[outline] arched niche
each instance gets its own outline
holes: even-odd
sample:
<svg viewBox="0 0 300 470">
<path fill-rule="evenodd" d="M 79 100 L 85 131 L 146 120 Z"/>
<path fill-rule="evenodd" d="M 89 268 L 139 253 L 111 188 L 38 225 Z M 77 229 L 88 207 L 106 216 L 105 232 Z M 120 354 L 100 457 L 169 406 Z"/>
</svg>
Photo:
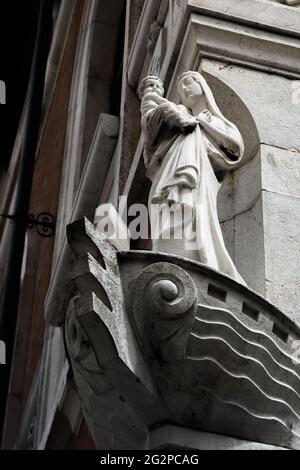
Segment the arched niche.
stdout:
<svg viewBox="0 0 300 470">
<path fill-rule="evenodd" d="M 237 87 L 231 86 L 213 73 L 213 66 L 210 73 L 207 66 L 200 71 L 206 79 L 212 91 L 216 101 L 222 113 L 232 122 L 236 124 L 242 135 L 245 147 L 244 155 L 239 165 L 232 171 L 222 175 L 222 184 L 218 196 L 218 214 L 226 247 L 238 270 L 248 285 L 256 291 L 264 295 L 265 287 L 263 264 L 257 260 L 263 260 L 263 234 L 261 222 L 262 212 L 261 185 L 261 172 L 260 151 L 262 139 L 258 128 L 259 122 L 256 121 L 254 113 L 250 111 L 248 102 L 244 99 L 244 95 Z M 222 70 L 222 65 L 218 62 L 217 71 Z M 230 66 L 223 64 L 224 68 Z"/>
<path fill-rule="evenodd" d="M 262 264 L 256 261 L 263 259 L 263 237 L 261 221 L 261 179 L 260 148 L 263 137 L 266 133 L 265 123 L 260 119 L 261 113 L 257 110 L 256 103 L 247 91 L 245 82 L 240 88 L 235 81 L 226 80 L 231 71 L 237 81 L 235 70 L 236 66 L 209 59 L 202 59 L 199 70 L 208 82 L 217 103 L 222 113 L 240 129 L 245 145 L 245 151 L 241 162 L 232 171 L 217 175 L 222 182 L 218 197 L 218 215 L 227 249 L 238 270 L 249 286 L 264 295 L 264 274 Z M 178 102 L 179 97 L 176 88 L 177 78 L 174 74 L 168 93 L 171 100 Z M 179 75 L 187 69 L 179 71 Z"/>
<path fill-rule="evenodd" d="M 232 171 L 222 175 L 222 184 L 218 196 L 218 214 L 226 246 L 237 268 L 241 272 L 247 283 L 263 294 L 261 275 L 257 272 L 255 277 L 256 285 L 248 272 L 247 266 L 250 254 L 243 244 L 246 236 L 243 227 L 248 225 L 248 219 L 256 218 L 259 211 L 260 177 L 259 153 L 260 145 L 260 138 L 255 119 L 238 90 L 234 89 L 219 77 L 202 69 L 201 72 L 206 79 L 212 91 L 216 101 L 222 113 L 239 128 L 245 145 L 244 155 L 239 165 Z M 256 237 L 258 228 L 252 223 L 248 231 L 251 237 Z M 259 246 L 253 248 L 253 254 Z M 255 254 L 260 257 L 260 251 Z M 246 246 L 250 246 L 248 239 Z"/>
<path fill-rule="evenodd" d="M 242 135 L 245 146 L 245 153 L 240 165 L 241 166 L 250 161 L 257 153 L 260 143 L 259 133 L 253 117 L 245 103 L 236 92 L 220 79 L 207 72 L 203 71 L 203 75 L 206 79 L 214 95 L 216 101 L 221 111 L 229 120 L 237 125 Z"/>
</svg>

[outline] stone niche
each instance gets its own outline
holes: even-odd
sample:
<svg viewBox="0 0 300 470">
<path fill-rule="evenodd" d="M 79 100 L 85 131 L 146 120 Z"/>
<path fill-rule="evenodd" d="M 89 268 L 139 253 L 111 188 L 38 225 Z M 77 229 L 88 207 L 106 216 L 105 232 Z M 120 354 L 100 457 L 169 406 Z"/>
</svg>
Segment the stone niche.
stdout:
<svg viewBox="0 0 300 470">
<path fill-rule="evenodd" d="M 234 4 L 228 0 L 228 12 L 223 4 L 218 18 L 211 18 L 202 14 L 191 14 L 168 92 L 168 99 L 176 101 L 176 78 L 184 71 L 190 69 L 200 70 L 206 78 L 223 113 L 240 128 L 246 147 L 246 152 L 240 168 L 226 176 L 219 194 L 218 209 L 226 245 L 237 269 L 250 287 L 264 296 L 282 310 L 292 319 L 297 320 L 299 316 L 300 288 L 300 277 L 299 234 L 300 228 L 299 183 L 299 162 L 300 142 L 299 138 L 300 114 L 299 94 L 300 84 L 300 45 L 299 32 L 289 31 L 289 23 L 286 24 L 287 35 L 274 33 L 268 26 L 266 31 L 245 24 L 244 18 L 238 23 L 238 12 Z M 277 28 L 278 9 L 282 10 L 282 25 L 290 18 L 290 8 L 270 5 L 266 7 L 274 20 L 273 30 Z M 196 3 L 202 11 L 207 8 L 205 0 Z M 270 22 L 270 17 L 264 19 L 262 11 L 259 21 Z M 228 21 L 227 15 L 236 18 L 234 22 Z M 262 2 L 252 1 L 259 7 Z M 251 1 L 244 3 L 250 8 Z"/>
<path fill-rule="evenodd" d="M 236 171 L 226 176 L 219 198 L 219 215 L 230 252 L 237 267 L 250 286 L 280 308 L 292 318 L 297 319 L 297 307 L 300 301 L 299 292 L 300 279 L 299 234 L 300 225 L 299 184 L 299 162 L 300 142 L 296 130 L 300 125 L 300 105 L 293 101 L 294 81 L 282 76 L 210 60 L 204 59 L 201 64 L 202 69 L 224 109 L 224 113 L 238 125 L 245 139 L 247 151 L 242 166 Z M 226 91 L 225 87 L 229 87 L 234 93 Z M 240 103 L 233 96 L 239 97 Z"/>
</svg>

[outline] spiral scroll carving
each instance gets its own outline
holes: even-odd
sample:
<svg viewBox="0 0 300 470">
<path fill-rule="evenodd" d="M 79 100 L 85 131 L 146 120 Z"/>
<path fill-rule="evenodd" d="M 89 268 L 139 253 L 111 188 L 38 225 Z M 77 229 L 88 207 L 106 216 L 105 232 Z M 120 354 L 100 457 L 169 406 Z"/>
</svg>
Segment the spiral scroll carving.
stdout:
<svg viewBox="0 0 300 470">
<path fill-rule="evenodd" d="M 197 295 L 195 284 L 187 272 L 175 264 L 163 262 L 153 264 L 144 269 L 139 276 L 134 282 L 132 289 L 132 302 L 133 322 L 143 347 L 148 350 L 152 348 L 156 353 L 159 351 L 164 360 L 172 360 L 183 356 L 186 342 L 194 320 Z"/>
</svg>

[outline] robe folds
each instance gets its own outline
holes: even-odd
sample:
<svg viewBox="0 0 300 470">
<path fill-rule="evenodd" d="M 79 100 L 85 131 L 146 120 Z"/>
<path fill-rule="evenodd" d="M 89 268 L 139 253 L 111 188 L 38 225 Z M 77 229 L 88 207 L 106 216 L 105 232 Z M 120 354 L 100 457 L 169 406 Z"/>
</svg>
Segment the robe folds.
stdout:
<svg viewBox="0 0 300 470">
<path fill-rule="evenodd" d="M 220 185 L 214 171 L 225 171 L 234 168 L 241 160 L 243 153 L 243 141 L 238 129 L 221 114 L 213 113 L 211 119 L 204 124 L 200 122 L 196 127 L 182 127 L 182 122 L 187 122 L 193 115 L 183 106 L 165 101 L 156 106 L 142 108 L 142 125 L 145 137 L 144 158 L 148 176 L 152 182 L 149 198 L 149 209 L 151 224 L 152 251 L 168 252 L 195 260 L 228 275 L 244 285 L 245 283 L 235 267 L 226 249 L 217 214 L 217 197 Z"/>
</svg>

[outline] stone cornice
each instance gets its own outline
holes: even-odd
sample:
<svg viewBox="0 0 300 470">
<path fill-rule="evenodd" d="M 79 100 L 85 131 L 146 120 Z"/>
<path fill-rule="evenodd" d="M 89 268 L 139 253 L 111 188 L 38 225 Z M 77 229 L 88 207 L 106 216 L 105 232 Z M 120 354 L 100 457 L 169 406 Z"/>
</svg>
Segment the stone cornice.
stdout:
<svg viewBox="0 0 300 470">
<path fill-rule="evenodd" d="M 251 27 L 199 14 L 192 13 L 190 17 L 175 69 L 172 74 L 173 80 L 169 88 L 169 99 L 174 99 L 176 94 L 175 85 L 175 78 L 186 70 L 199 68 L 202 57 L 247 67 L 296 79 L 300 79 L 300 39 L 293 38 L 264 31 Z"/>
<path fill-rule="evenodd" d="M 263 0 L 213 0 L 188 0 L 188 7 L 190 11 L 211 16 L 222 18 L 242 24 L 251 25 L 262 29 L 280 32 L 287 35 L 300 37 L 300 10 L 291 7 L 280 3 L 273 3 Z"/>
</svg>

